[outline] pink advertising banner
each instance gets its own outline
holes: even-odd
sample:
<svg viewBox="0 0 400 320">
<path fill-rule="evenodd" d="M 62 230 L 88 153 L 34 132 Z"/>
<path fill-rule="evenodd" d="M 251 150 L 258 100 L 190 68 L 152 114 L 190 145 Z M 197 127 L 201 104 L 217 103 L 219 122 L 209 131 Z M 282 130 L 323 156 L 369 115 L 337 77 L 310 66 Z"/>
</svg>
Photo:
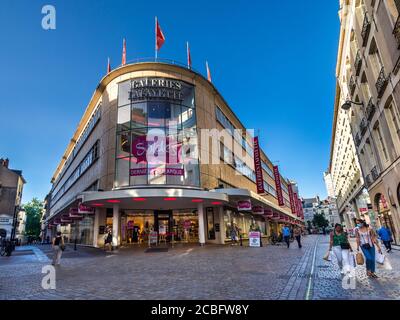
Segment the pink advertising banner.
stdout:
<svg viewBox="0 0 400 320">
<path fill-rule="evenodd" d="M 275 181 L 276 190 L 278 199 L 279 206 L 284 206 L 284 201 L 282 192 L 281 181 L 278 166 L 273 166 L 274 175 Z"/>
<path fill-rule="evenodd" d="M 298 196 L 296 192 L 294 192 L 293 195 L 293 200 L 296 212 L 296 214 L 299 218 L 300 216 L 300 210 L 298 200 Z"/>
<path fill-rule="evenodd" d="M 290 202 L 291 210 L 292 214 L 297 214 L 296 207 L 294 199 L 294 196 L 292 184 L 289 184 L 288 186 L 288 190 Z"/>
<path fill-rule="evenodd" d="M 254 163 L 256 179 L 257 191 L 258 195 L 259 194 L 265 193 L 264 186 L 263 174 L 262 170 L 260 154 L 259 142 L 258 137 L 254 137 L 253 139 L 254 151 Z"/>
<path fill-rule="evenodd" d="M 132 154 L 136 159 L 136 163 L 163 164 L 178 164 L 182 163 L 182 157 L 181 153 L 182 147 L 182 143 L 175 140 L 175 139 L 159 134 L 149 134 L 136 137 L 132 142 L 131 146 Z"/>
<path fill-rule="evenodd" d="M 151 174 L 156 175 L 179 176 L 183 176 L 184 174 L 184 169 L 180 168 L 155 168 L 157 169 L 150 170 Z M 130 169 L 130 176 L 138 176 L 147 175 L 149 171 L 147 168 L 136 168 L 134 169 Z"/>
</svg>

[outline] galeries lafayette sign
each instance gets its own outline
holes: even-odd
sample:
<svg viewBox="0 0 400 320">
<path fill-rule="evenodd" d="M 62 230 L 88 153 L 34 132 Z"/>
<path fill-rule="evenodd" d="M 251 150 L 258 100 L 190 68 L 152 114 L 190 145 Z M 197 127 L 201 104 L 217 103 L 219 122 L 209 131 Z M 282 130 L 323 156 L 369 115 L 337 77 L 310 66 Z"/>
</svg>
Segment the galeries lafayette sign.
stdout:
<svg viewBox="0 0 400 320">
<path fill-rule="evenodd" d="M 129 93 L 129 97 L 131 101 L 136 101 L 154 99 L 159 99 L 176 100 L 181 101 L 183 100 L 182 87 L 182 83 L 181 81 L 162 78 L 143 78 L 132 80 L 132 85 L 131 90 Z"/>
</svg>

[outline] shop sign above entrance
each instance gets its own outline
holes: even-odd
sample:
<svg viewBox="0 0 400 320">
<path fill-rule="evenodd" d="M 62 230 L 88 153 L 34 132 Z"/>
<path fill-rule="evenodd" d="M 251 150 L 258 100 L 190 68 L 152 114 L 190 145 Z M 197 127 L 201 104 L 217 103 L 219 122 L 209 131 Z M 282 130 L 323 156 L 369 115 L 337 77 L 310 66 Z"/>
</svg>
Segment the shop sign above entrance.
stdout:
<svg viewBox="0 0 400 320">
<path fill-rule="evenodd" d="M 79 203 L 78 209 L 78 213 L 81 214 L 94 214 L 94 208 L 89 207 L 84 205 L 81 203 Z"/>
<path fill-rule="evenodd" d="M 264 208 L 261 206 L 255 206 L 252 208 L 252 212 L 255 214 L 258 214 L 263 215 L 264 213 Z"/>
<path fill-rule="evenodd" d="M 252 209 L 252 207 L 250 199 L 246 200 L 241 200 L 237 202 L 237 209 L 240 211 L 251 211 Z"/>
</svg>

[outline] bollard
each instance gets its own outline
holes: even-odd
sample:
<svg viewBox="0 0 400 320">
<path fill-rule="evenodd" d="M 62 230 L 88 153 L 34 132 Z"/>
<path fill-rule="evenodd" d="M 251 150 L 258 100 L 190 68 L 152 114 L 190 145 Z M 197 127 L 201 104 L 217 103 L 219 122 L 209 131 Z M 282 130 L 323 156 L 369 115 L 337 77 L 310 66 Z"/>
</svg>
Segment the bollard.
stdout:
<svg viewBox="0 0 400 320">
<path fill-rule="evenodd" d="M 74 242 L 74 251 L 77 251 L 77 239 L 75 239 Z"/>
<path fill-rule="evenodd" d="M 239 237 L 240 239 L 240 246 L 243 246 L 242 237 L 241 233 Z"/>
</svg>

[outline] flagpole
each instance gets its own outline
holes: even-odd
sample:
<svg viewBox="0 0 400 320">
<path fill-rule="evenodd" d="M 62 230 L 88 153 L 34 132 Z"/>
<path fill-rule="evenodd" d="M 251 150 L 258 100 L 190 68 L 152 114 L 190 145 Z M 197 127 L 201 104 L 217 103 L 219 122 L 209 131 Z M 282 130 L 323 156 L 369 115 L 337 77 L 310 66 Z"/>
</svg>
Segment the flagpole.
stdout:
<svg viewBox="0 0 400 320">
<path fill-rule="evenodd" d="M 157 61 L 157 17 L 155 17 L 155 61 Z"/>
<path fill-rule="evenodd" d="M 190 59 L 189 56 L 190 58 L 189 51 L 189 45 L 188 40 L 186 44 L 187 44 L 187 56 L 188 68 L 191 69 L 190 63 Z"/>
</svg>

